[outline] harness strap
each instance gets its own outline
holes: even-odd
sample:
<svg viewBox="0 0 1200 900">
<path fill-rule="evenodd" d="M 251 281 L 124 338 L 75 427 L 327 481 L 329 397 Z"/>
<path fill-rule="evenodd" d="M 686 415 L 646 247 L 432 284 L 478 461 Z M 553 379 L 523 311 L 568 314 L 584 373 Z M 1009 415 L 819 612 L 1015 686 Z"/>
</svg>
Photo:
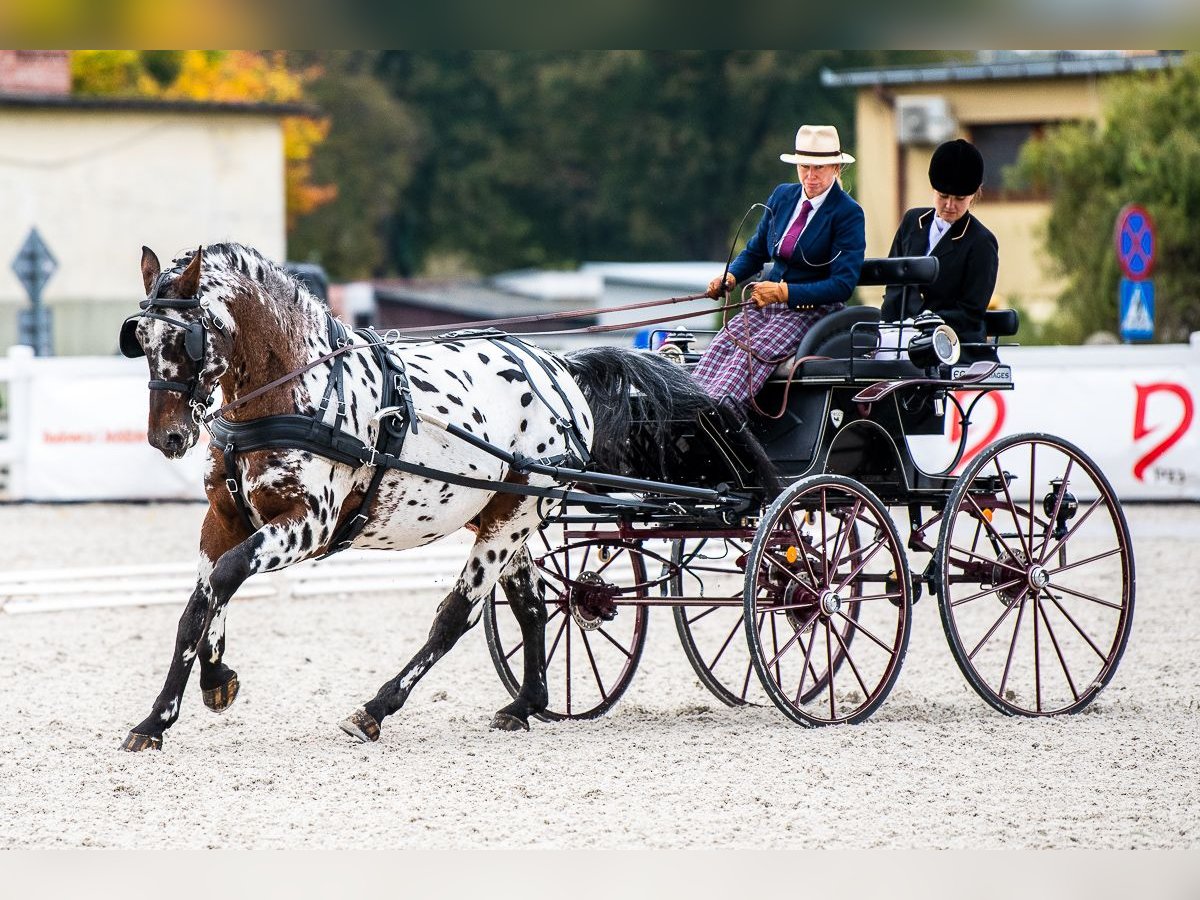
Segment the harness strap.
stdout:
<svg viewBox="0 0 1200 900">
<path fill-rule="evenodd" d="M 557 377 L 540 354 L 534 353 L 528 344 L 516 336 L 511 336 L 507 339 L 516 347 L 521 349 L 541 367 L 567 411 L 566 421 L 570 424 L 570 433 L 561 427 L 563 416 L 556 416 L 560 431 L 575 444 L 575 452 L 586 465 L 592 458 L 587 444 L 583 439 L 581 430 L 575 414 L 575 410 L 562 388 Z M 545 405 L 553 411 L 552 407 L 530 378 L 530 385 Z M 528 379 L 528 370 L 519 360 L 515 360 Z"/>
</svg>

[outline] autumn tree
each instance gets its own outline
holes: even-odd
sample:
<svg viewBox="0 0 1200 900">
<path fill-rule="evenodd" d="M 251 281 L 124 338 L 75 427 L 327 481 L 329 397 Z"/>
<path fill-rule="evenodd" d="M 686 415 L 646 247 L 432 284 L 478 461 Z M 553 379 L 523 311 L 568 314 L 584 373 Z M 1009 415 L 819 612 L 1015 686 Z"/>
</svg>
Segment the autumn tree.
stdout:
<svg viewBox="0 0 1200 900">
<path fill-rule="evenodd" d="M 318 75 L 315 70 L 294 71 L 288 68 L 284 54 L 240 51 L 104 51 L 75 51 L 72 55 L 73 90 L 77 93 L 251 103 L 255 102 L 298 103 L 305 101 L 305 85 Z M 311 116 L 288 116 L 283 118 L 287 215 L 290 229 L 297 219 L 334 200 L 338 191 L 334 182 L 316 183 L 313 177 L 313 152 L 329 134 L 328 118 Z"/>
<path fill-rule="evenodd" d="M 1058 272 L 1067 279 L 1049 335 L 1062 342 L 1078 342 L 1096 331 L 1117 331 L 1119 267 L 1114 253 L 1113 230 L 1118 211 L 1128 203 L 1139 203 L 1149 211 L 1158 227 L 1155 272 L 1156 336 L 1162 341 L 1186 341 L 1189 332 L 1200 329 L 1200 244 L 1195 238 L 1200 212 L 1200 55 L 1191 55 L 1181 66 L 1161 72 L 1133 75 L 1110 83 L 1102 122 L 1059 126 L 1044 139 L 1027 145 L 1011 177 L 1052 192 L 1052 204 L 1047 227 L 1047 247 Z"/>
</svg>

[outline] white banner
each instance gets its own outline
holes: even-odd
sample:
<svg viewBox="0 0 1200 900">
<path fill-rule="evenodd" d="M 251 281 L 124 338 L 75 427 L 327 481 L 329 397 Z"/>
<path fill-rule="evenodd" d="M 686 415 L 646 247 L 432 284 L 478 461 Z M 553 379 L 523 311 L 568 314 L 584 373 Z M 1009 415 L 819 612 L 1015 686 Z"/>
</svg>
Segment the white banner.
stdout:
<svg viewBox="0 0 1200 900">
<path fill-rule="evenodd" d="M 207 459 L 207 438 L 202 432 L 199 444 L 180 460 L 170 461 L 147 443 L 148 375 L 145 361 L 116 358 L 82 358 L 30 359 L 20 363 L 10 355 L 9 363 L 15 363 L 11 385 L 10 439 L 24 443 L 14 449 L 9 489 L 14 499 L 51 500 L 204 499 L 203 474 Z M 23 422 L 14 421 L 23 407 Z"/>
</svg>

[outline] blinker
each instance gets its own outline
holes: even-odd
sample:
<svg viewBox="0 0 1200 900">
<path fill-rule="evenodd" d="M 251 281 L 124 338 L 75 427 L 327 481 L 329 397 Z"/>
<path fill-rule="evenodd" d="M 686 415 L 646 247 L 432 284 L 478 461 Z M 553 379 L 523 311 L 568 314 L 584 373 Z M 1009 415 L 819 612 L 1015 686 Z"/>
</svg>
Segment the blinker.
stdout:
<svg viewBox="0 0 1200 900">
<path fill-rule="evenodd" d="M 137 337 L 136 330 L 140 315 L 135 315 L 127 318 L 121 326 L 119 341 L 119 347 L 123 355 L 128 358 L 144 357 L 145 353 Z"/>
</svg>

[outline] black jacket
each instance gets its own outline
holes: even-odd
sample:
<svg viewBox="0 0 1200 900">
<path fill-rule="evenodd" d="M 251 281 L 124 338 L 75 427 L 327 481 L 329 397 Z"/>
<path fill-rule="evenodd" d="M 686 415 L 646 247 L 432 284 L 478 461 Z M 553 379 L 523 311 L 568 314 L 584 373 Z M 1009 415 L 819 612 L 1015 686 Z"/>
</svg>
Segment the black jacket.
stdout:
<svg viewBox="0 0 1200 900">
<path fill-rule="evenodd" d="M 936 312 L 954 329 L 964 343 L 983 342 L 986 338 L 982 316 L 994 292 L 998 268 L 998 243 L 993 234 L 968 211 L 939 241 L 932 253 L 939 261 L 939 275 L 932 284 L 919 286 L 890 286 L 886 289 L 881 314 L 884 321 L 895 321 L 929 309 Z M 893 240 L 889 256 L 925 256 L 927 252 L 930 229 L 934 216 L 933 208 L 917 208 L 907 211 Z M 981 354 L 964 352 L 964 356 L 978 358 Z"/>
</svg>

